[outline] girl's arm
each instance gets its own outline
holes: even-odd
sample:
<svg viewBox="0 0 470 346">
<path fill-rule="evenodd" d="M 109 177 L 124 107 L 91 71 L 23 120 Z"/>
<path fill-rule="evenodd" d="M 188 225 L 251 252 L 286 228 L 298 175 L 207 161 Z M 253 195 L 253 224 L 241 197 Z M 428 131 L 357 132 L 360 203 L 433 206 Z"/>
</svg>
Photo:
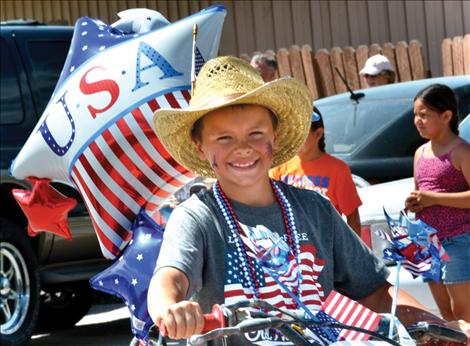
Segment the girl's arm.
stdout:
<svg viewBox="0 0 470 346">
<path fill-rule="evenodd" d="M 411 193 L 410 194 L 405 201 L 405 207 L 410 211 L 414 213 L 421 211 L 423 207 L 418 203 L 416 196 Z M 424 143 L 423 145 L 419 147 L 416 151 L 414 156 L 413 169 L 414 174 L 413 175 L 414 186 L 414 190 L 417 191 L 418 187 L 416 179 L 416 166 L 418 158 L 422 155 L 425 145 Z"/>
<path fill-rule="evenodd" d="M 149 286 L 148 295 L 148 312 L 158 328 L 162 323 L 167 331 L 161 335 L 176 339 L 188 338 L 193 335 L 201 333 L 204 323 L 202 311 L 198 303 L 185 300 L 189 285 L 188 277 L 178 269 L 171 267 L 165 267 L 158 270 L 153 276 Z"/>
</svg>

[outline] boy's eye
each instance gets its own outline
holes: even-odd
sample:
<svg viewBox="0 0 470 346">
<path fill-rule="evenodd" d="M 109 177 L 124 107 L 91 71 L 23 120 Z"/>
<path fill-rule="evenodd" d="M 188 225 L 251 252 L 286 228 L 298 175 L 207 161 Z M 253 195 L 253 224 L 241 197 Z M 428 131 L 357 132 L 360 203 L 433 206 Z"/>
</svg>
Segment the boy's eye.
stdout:
<svg viewBox="0 0 470 346">
<path fill-rule="evenodd" d="M 257 138 L 263 136 L 264 133 L 261 131 L 254 131 L 250 133 L 250 136 L 253 137 Z"/>
<path fill-rule="evenodd" d="M 225 136 L 221 136 L 216 138 L 217 141 L 221 142 L 225 142 L 231 139 L 231 137 L 226 135 Z"/>
</svg>

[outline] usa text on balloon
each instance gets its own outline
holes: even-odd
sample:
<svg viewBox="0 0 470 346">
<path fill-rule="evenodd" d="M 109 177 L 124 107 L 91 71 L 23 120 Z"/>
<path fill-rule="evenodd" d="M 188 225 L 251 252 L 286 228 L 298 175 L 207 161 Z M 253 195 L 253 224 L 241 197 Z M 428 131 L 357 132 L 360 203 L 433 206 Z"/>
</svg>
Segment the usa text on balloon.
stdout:
<svg viewBox="0 0 470 346">
<path fill-rule="evenodd" d="M 155 209 L 165 198 L 191 179 L 191 174 L 171 157 L 159 142 L 152 128 L 152 113 L 160 107 L 186 107 L 189 99 L 193 24 L 198 23 L 198 36 L 197 47 L 201 59 L 208 60 L 216 55 L 226 10 L 221 6 L 213 6 L 189 17 L 144 34 L 125 34 L 113 27 L 86 17 L 79 19 L 76 24 L 69 54 L 57 86 L 39 122 L 11 167 L 11 174 L 20 180 L 30 176 L 71 182 L 77 186 L 89 210 L 104 256 L 110 258 L 117 256 L 130 239 L 130 225 L 142 206 L 150 211 Z"/>
</svg>

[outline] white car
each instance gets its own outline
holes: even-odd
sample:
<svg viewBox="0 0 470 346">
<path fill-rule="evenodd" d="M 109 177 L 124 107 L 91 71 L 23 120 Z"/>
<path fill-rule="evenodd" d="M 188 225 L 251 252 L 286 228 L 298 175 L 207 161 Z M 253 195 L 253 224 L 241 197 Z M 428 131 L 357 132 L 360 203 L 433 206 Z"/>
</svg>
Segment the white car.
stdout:
<svg viewBox="0 0 470 346">
<path fill-rule="evenodd" d="M 381 258 L 383 257 L 383 250 L 388 244 L 374 233 L 376 229 L 388 229 L 383 210 L 384 208 L 393 220 L 397 220 L 400 212 L 404 207 L 405 199 L 414 188 L 413 177 L 400 180 L 358 188 L 358 192 L 363 203 L 359 210 L 362 227 L 362 238 L 373 250 L 376 255 Z M 414 279 L 406 270 L 400 269 L 399 287 L 405 290 L 416 298 L 435 313 L 439 312 L 436 304 L 427 285 L 423 282 L 421 277 Z M 470 143 L 470 116 L 467 115 L 465 119 L 459 125 L 460 136 Z M 388 280 L 395 285 L 396 273 L 396 266 L 390 263 L 389 269 L 391 269 L 392 274 Z M 413 219 L 415 215 L 411 213 L 408 216 Z"/>
</svg>

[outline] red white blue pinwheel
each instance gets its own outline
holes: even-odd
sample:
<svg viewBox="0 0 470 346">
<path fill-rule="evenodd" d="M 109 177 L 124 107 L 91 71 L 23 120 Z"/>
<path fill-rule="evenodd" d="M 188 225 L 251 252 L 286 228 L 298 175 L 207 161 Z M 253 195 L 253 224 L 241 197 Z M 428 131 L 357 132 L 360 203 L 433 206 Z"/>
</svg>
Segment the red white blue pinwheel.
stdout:
<svg viewBox="0 0 470 346">
<path fill-rule="evenodd" d="M 421 275 L 426 278 L 439 282 L 441 275 L 441 261 L 450 259 L 441 244 L 437 236 L 437 231 L 433 228 L 420 220 L 414 221 L 410 220 L 403 210 L 400 214 L 398 221 L 391 219 L 384 209 L 384 213 L 392 235 L 380 231 L 378 235 L 389 242 L 390 246 L 384 249 L 384 259 L 398 262 L 415 277 Z"/>
<path fill-rule="evenodd" d="M 421 275 L 426 278 L 439 282 L 441 275 L 441 260 L 449 260 L 449 257 L 440 243 L 436 230 L 420 220 L 413 221 L 408 218 L 405 211 L 400 212 L 399 220 L 395 221 L 389 216 L 384 207 L 384 214 L 390 229 L 391 235 L 382 230 L 376 233 L 382 238 L 389 242 L 390 246 L 383 250 L 384 259 L 396 261 L 397 265 L 397 272 L 391 311 L 392 316 L 395 316 L 399 283 L 399 274 L 401 265 L 415 277 Z M 389 331 L 389 337 L 393 335 L 394 319 L 391 320 Z"/>
<path fill-rule="evenodd" d="M 142 209 L 132 226 L 133 236 L 129 244 L 125 249 L 121 257 L 112 265 L 104 271 L 90 279 L 91 286 L 95 289 L 111 294 L 118 297 L 124 301 L 128 308 L 131 316 L 131 327 L 133 334 L 145 344 L 148 340 L 149 331 L 154 324 L 148 313 L 147 306 L 147 292 L 160 250 L 163 237 L 163 229 Z"/>
<path fill-rule="evenodd" d="M 76 187 L 81 194 L 89 212 L 104 256 L 112 259 L 119 255 L 131 238 L 131 225 L 141 207 L 152 213 L 166 198 L 192 179 L 192 175 L 169 155 L 156 136 L 153 127 L 153 112 L 162 107 L 185 108 L 190 98 L 190 93 L 193 46 L 192 32 L 194 23 L 198 25 L 197 56 L 198 65 L 216 56 L 226 11 L 223 6 L 214 6 L 171 24 L 159 12 L 143 9 L 128 10 L 121 13 L 121 20 L 112 25 L 108 25 L 96 19 L 82 17 L 76 23 L 69 53 L 57 86 L 40 120 L 10 168 L 11 174 L 20 180 L 30 177 L 68 182 Z"/>
</svg>

